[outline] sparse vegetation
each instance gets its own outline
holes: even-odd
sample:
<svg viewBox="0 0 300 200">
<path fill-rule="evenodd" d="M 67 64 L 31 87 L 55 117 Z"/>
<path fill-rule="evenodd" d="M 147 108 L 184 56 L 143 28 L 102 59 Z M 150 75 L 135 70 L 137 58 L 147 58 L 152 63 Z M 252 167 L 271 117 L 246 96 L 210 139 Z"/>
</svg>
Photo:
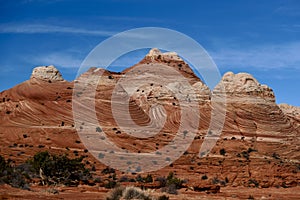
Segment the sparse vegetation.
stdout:
<svg viewBox="0 0 300 200">
<path fill-rule="evenodd" d="M 249 179 L 248 184 L 250 185 L 248 186 L 253 186 L 258 187 L 259 185 L 259 183 L 254 179 Z"/>
<path fill-rule="evenodd" d="M 280 157 L 275 151 L 272 155 L 273 158 L 276 159 L 280 159 Z"/>
<path fill-rule="evenodd" d="M 225 156 L 226 152 L 227 151 L 223 148 L 221 149 L 220 150 L 220 155 L 221 155 Z"/>
<path fill-rule="evenodd" d="M 153 178 L 151 174 L 149 174 L 145 177 L 143 177 L 140 175 L 137 176 L 136 179 L 137 182 L 150 183 L 154 182 L 153 181 Z"/>
<path fill-rule="evenodd" d="M 161 195 L 163 196 L 159 196 L 158 199 L 159 200 L 169 200 L 169 197 L 165 195 Z"/>
<path fill-rule="evenodd" d="M 29 172 L 25 171 L 23 172 L 21 168 L 19 167 L 13 167 L 11 164 L 11 160 L 7 160 L 7 162 L 1 155 L 0 158 L 0 184 L 8 184 L 12 186 L 13 187 L 24 189 L 29 189 L 29 186 L 26 181 L 26 177 L 30 176 L 27 173 Z"/>
<path fill-rule="evenodd" d="M 130 186 L 131 187 L 125 187 L 127 188 L 122 187 L 118 187 L 116 188 L 111 192 L 109 197 L 107 197 L 107 200 L 121 200 L 119 199 L 130 200 L 136 199 L 141 200 L 154 200 L 154 198 L 150 196 L 147 192 L 139 188 Z"/>
<path fill-rule="evenodd" d="M 254 197 L 251 195 L 249 195 L 248 200 L 254 200 Z"/>
<path fill-rule="evenodd" d="M 155 180 L 159 181 L 160 185 L 161 188 L 162 186 L 162 191 L 171 194 L 177 194 L 177 189 L 183 188 L 182 187 L 183 183 L 185 183 L 185 181 L 180 179 L 176 177 L 175 176 L 173 172 L 170 172 L 167 178 L 163 177 L 159 177 Z"/>
<path fill-rule="evenodd" d="M 79 181 L 87 182 L 91 177 L 89 170 L 85 167 L 83 163 L 82 164 L 83 157 L 72 159 L 68 158 L 67 155 L 51 155 L 49 152 L 45 151 L 44 152 L 40 152 L 36 154 L 33 158 L 27 161 L 33 168 L 36 174 L 38 174 L 41 179 L 42 183 L 48 185 L 60 183 L 65 185 L 72 186 L 77 186 L 79 183 Z"/>
<path fill-rule="evenodd" d="M 115 169 L 109 167 L 105 167 L 107 168 L 103 169 L 101 173 L 104 174 L 108 174 L 115 173 Z"/>
<path fill-rule="evenodd" d="M 212 180 L 212 184 L 219 184 L 220 182 L 221 181 L 217 178 L 215 176 Z"/>
<path fill-rule="evenodd" d="M 114 180 L 109 179 L 108 181 L 107 179 L 104 185 L 105 188 L 110 189 L 115 188 L 117 186 L 117 182 Z"/>
<path fill-rule="evenodd" d="M 200 178 L 203 180 L 207 180 L 208 179 L 207 175 L 204 175 Z"/>
<path fill-rule="evenodd" d="M 250 148 L 248 148 L 247 152 L 249 153 L 253 152 L 257 152 L 257 150 Z"/>
<path fill-rule="evenodd" d="M 242 151 L 241 154 L 242 156 L 248 160 L 249 160 L 250 155 L 249 155 L 248 151 Z"/>
</svg>

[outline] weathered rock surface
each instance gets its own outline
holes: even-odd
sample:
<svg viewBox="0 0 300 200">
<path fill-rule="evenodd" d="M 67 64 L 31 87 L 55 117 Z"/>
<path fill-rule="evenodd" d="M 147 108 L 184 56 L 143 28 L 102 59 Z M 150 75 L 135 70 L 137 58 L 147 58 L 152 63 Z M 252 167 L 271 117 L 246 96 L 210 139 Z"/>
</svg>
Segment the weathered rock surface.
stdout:
<svg viewBox="0 0 300 200">
<path fill-rule="evenodd" d="M 286 105 L 276 105 L 274 93 L 268 86 L 262 85 L 250 75 L 245 73 L 234 74 L 230 72 L 226 73 L 213 92 L 196 76 L 188 65 L 174 53 L 162 53 L 154 48 L 142 61 L 120 73 L 109 72 L 103 69 L 92 68 L 80 76 L 78 80 L 71 82 L 64 81 L 58 71 L 53 66 L 36 68 L 30 80 L 0 93 L 0 153 L 6 157 L 20 162 L 25 160 L 36 152 L 46 149 L 53 152 L 62 153 L 78 151 L 80 155 L 88 155 L 89 163 L 95 163 L 98 171 L 106 167 L 89 154 L 84 152 L 85 146 L 81 143 L 74 142 L 80 139 L 75 128 L 79 129 L 91 126 L 91 134 L 98 134 L 95 128 L 98 124 L 76 124 L 73 119 L 72 107 L 73 95 L 83 102 L 90 103 L 94 93 L 94 101 L 97 119 L 108 138 L 119 147 L 130 152 L 143 153 L 153 152 L 169 144 L 175 136 L 181 124 L 181 113 L 180 101 L 185 102 L 184 106 L 189 106 L 188 102 L 197 100 L 198 104 L 192 109 L 199 109 L 199 128 L 192 143 L 186 152 L 175 162 L 153 173 L 155 177 L 165 175 L 170 171 L 174 171 L 178 177 L 188 180 L 188 186 L 201 188 L 211 184 L 221 186 L 221 192 L 228 187 L 294 187 L 300 184 L 300 148 L 299 109 Z M 226 113 L 224 126 L 220 139 L 207 157 L 199 158 L 198 153 L 209 128 L 213 105 L 211 98 L 213 94 L 224 93 L 220 88 L 222 83 L 224 87 L 226 96 L 226 107 L 221 107 Z M 126 125 L 130 118 L 122 117 L 127 109 L 124 100 L 128 100 L 130 117 L 137 125 L 159 127 L 161 119 L 165 119 L 162 129 L 155 136 L 147 138 L 136 138 L 127 133 L 119 127 L 113 116 L 111 100 L 112 94 L 116 95 L 114 100 L 118 108 L 118 112 Z M 90 119 L 88 108 L 76 114 L 85 119 Z M 74 83 L 84 82 L 82 88 L 75 88 Z M 122 164 L 120 160 L 113 161 Z M 92 87 L 97 89 L 91 92 Z M 116 173 L 121 177 L 121 172 Z M 184 79 L 178 78 L 181 75 Z M 206 175 L 207 179 L 202 178 Z"/>
<path fill-rule="evenodd" d="M 41 66 L 34 68 L 32 74 L 30 78 L 33 79 L 35 79 L 47 81 L 62 81 L 64 80 L 60 72 L 52 65 L 48 66 Z"/>
<path fill-rule="evenodd" d="M 149 53 L 145 56 L 148 58 L 153 59 L 151 60 L 158 59 L 165 59 L 177 61 L 183 61 L 178 55 L 176 52 L 168 52 L 162 53 L 159 49 L 155 48 L 154 48 L 149 51 Z"/>
<path fill-rule="evenodd" d="M 233 100 L 237 100 L 242 101 L 264 100 L 268 102 L 275 102 L 275 98 L 274 93 L 272 89 L 265 85 L 261 85 L 253 76 L 247 73 L 241 73 L 235 74 L 231 72 L 226 72 L 228 73 L 225 73 L 221 80 L 219 86 L 218 84 L 214 90 L 215 93 L 222 92 L 221 87 L 222 89 L 221 84 L 222 84 L 225 90 L 226 96 L 227 94 L 229 98 L 226 100 L 230 101 L 234 98 L 232 97 L 238 97 Z M 246 100 L 244 99 L 247 98 Z"/>
</svg>

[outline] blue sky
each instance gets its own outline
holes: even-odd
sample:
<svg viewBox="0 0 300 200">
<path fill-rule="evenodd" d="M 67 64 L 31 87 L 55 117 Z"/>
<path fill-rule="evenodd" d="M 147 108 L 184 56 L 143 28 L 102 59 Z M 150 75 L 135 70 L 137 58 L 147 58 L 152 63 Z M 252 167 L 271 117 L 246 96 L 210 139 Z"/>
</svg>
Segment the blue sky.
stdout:
<svg viewBox="0 0 300 200">
<path fill-rule="evenodd" d="M 161 27 L 173 29 L 183 33 L 195 39 L 207 50 L 223 74 L 228 71 L 251 73 L 259 82 L 269 85 L 275 92 L 277 103 L 288 103 L 293 105 L 300 106 L 299 78 L 300 68 L 300 1 L 294 0 L 248 0 L 209 1 L 195 0 L 185 1 L 167 0 L 163 1 L 143 0 L 101 0 L 97 1 L 57 0 L 50 1 L 40 0 L 21 0 L 12 1 L 0 0 L 0 91 L 10 88 L 17 84 L 29 79 L 33 67 L 40 65 L 47 65 L 54 64 L 62 73 L 65 79 L 73 80 L 82 61 L 93 48 L 102 41 L 119 32 L 138 27 Z M 123 59 L 122 67 L 132 65 L 144 56 L 144 51 L 132 53 Z"/>
</svg>

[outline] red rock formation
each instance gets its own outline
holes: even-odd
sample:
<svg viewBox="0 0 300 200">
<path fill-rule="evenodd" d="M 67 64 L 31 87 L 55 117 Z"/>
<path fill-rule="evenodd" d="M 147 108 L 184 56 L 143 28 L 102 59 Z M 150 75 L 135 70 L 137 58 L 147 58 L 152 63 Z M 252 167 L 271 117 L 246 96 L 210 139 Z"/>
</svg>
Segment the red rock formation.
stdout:
<svg viewBox="0 0 300 200">
<path fill-rule="evenodd" d="M 300 180 L 299 171 L 300 148 L 299 109 L 285 105 L 276 106 L 274 93 L 268 86 L 262 85 L 250 75 L 245 73 L 235 74 L 229 72 L 224 75 L 219 85 L 211 92 L 207 86 L 195 75 L 190 67 L 175 53 L 162 53 L 154 49 L 139 63 L 119 73 L 110 72 L 103 69 L 92 68 L 73 82 L 64 81 L 60 74 L 53 66 L 36 68 L 33 72 L 31 79 L 0 93 L 0 153 L 6 157 L 20 162 L 25 160 L 37 152 L 45 149 L 59 153 L 71 151 L 78 151 L 81 156 L 86 147 L 82 143 L 74 142 L 80 140 L 76 130 L 92 127 L 90 132 L 93 137 L 100 132 L 95 128 L 98 124 L 91 124 L 74 122 L 73 118 L 72 105 L 74 98 L 83 102 L 89 103 L 93 101 L 88 94 L 91 88 L 96 88 L 94 101 L 97 119 L 106 135 L 118 147 L 126 151 L 138 153 L 147 153 L 156 151 L 169 144 L 176 135 L 181 123 L 182 111 L 189 101 L 198 101 L 190 108 L 199 110 L 199 127 L 191 145 L 174 163 L 167 163 L 165 167 L 153 173 L 154 176 L 166 175 L 170 171 L 174 171 L 178 177 L 188 180 L 188 185 L 199 188 L 206 185 L 258 187 L 293 187 L 298 185 Z M 226 107 L 221 107 L 226 113 L 224 128 L 220 138 L 208 156 L 202 158 L 198 157 L 199 150 L 209 129 L 212 107 L 211 97 L 221 93 L 226 95 Z M 146 126 L 162 128 L 159 132 L 152 137 L 139 139 L 120 129 L 113 115 L 111 100 L 112 94 L 116 95 L 114 101 L 123 124 L 129 123 L 129 119 L 124 106 L 124 99 L 129 101 L 128 105 L 130 117 L 141 128 L 135 130 L 134 134 L 142 134 Z M 105 166 L 88 154 L 91 163 L 95 162 L 99 170 Z M 74 113 L 85 119 L 90 119 L 89 111 Z M 86 87 L 72 91 L 80 82 L 86 83 Z M 220 89 L 221 82 L 224 86 L 225 92 Z M 178 79 L 178 74 L 186 79 Z M 157 80 L 157 82 L 150 82 L 147 80 Z M 180 101 L 187 103 L 181 105 Z M 187 119 L 185 123 L 192 122 Z M 206 174 L 207 179 L 203 178 Z"/>
</svg>

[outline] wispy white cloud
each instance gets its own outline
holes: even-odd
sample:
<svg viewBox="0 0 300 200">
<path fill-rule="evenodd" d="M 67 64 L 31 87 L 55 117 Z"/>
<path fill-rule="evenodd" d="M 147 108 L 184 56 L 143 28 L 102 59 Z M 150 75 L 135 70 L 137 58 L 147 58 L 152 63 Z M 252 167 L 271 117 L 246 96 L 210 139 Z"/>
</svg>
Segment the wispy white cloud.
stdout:
<svg viewBox="0 0 300 200">
<path fill-rule="evenodd" d="M 55 33 L 72 34 L 77 34 L 90 35 L 106 37 L 114 36 L 116 34 L 121 32 L 119 31 L 95 30 L 74 27 L 62 26 L 58 26 L 43 24 L 15 24 L 12 23 L 8 24 L 0 24 L 0 34 L 2 33 L 23 34 L 51 34 Z M 129 33 L 125 33 L 120 37 L 135 39 L 137 38 L 142 39 L 148 38 L 151 36 L 145 35 L 145 33 L 141 31 L 142 32 Z"/>
<path fill-rule="evenodd" d="M 300 69 L 300 58 L 299 54 L 300 50 L 300 42 L 294 42 L 294 43 L 263 45 L 256 46 L 241 48 L 221 48 L 218 50 L 209 52 L 216 63 L 219 67 L 234 68 L 250 68 L 268 69 L 289 68 L 293 68 Z"/>
<path fill-rule="evenodd" d="M 100 18 L 98 19 L 113 21 L 121 21 L 138 22 L 166 22 L 166 20 L 155 18 L 138 17 L 119 16 L 101 16 L 97 18 Z"/>
<path fill-rule="evenodd" d="M 105 36 L 111 36 L 115 34 L 115 32 L 103 30 L 92 30 L 80 28 L 71 27 L 59 26 L 50 25 L 36 24 L 1 24 L 0 27 L 0 33 L 13 33 L 18 34 L 16 33 L 25 34 L 48 33 L 60 33 L 81 34 L 90 35 Z"/>
<path fill-rule="evenodd" d="M 274 13 L 290 16 L 299 16 L 300 14 L 300 7 L 298 6 L 294 6 L 293 4 L 289 5 L 291 4 L 288 4 L 281 6 L 275 9 L 274 12 Z"/>
<path fill-rule="evenodd" d="M 51 52 L 46 54 L 32 55 L 26 56 L 25 55 L 24 60 L 30 59 L 32 63 L 35 63 L 38 67 L 38 65 L 42 66 L 47 65 L 52 65 L 57 66 L 63 68 L 72 68 L 77 69 L 80 67 L 82 60 L 83 62 L 84 56 L 82 59 L 77 53 L 71 52 L 64 51 L 66 52 Z"/>
</svg>

